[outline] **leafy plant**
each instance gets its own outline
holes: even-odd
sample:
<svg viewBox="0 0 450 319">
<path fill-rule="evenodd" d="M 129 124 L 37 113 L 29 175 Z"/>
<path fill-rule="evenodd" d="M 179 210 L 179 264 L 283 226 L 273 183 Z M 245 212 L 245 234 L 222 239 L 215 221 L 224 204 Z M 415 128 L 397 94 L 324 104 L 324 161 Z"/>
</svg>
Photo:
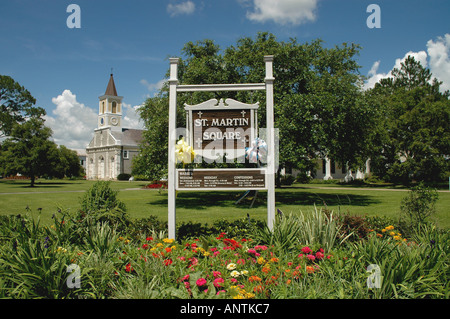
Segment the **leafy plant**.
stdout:
<svg viewBox="0 0 450 319">
<path fill-rule="evenodd" d="M 97 222 L 107 222 L 116 225 L 122 229 L 126 227 L 130 222 L 126 212 L 126 207 L 124 203 L 117 198 L 118 191 L 115 191 L 110 188 L 110 182 L 106 181 L 98 181 L 89 189 L 85 193 L 80 201 L 81 207 L 79 214 L 81 219 L 90 218 Z"/>
<path fill-rule="evenodd" d="M 411 230 L 418 227 L 422 224 L 429 222 L 429 218 L 433 216 L 436 213 L 435 204 L 438 199 L 438 195 L 437 190 L 426 187 L 421 183 L 417 186 L 412 188 L 408 193 L 408 195 L 403 198 L 401 204 L 401 221 L 404 231 L 411 232 Z"/>
</svg>

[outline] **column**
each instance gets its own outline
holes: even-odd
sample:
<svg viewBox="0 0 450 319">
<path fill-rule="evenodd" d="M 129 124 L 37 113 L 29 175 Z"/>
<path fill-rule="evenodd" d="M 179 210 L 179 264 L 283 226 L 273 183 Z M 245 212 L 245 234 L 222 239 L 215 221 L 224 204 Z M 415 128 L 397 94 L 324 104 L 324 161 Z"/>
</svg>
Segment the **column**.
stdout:
<svg viewBox="0 0 450 319">
<path fill-rule="evenodd" d="M 177 58 L 170 58 L 170 68 L 169 89 L 169 119 L 168 152 L 168 238 L 175 239 L 176 235 L 176 205 L 175 201 L 176 199 L 175 176 L 176 172 L 175 168 L 175 155 L 176 133 L 176 115 L 177 93 L 177 86 L 178 82 L 177 75 L 177 70 L 179 59 Z"/>
<path fill-rule="evenodd" d="M 267 159 L 267 170 L 266 175 L 268 191 L 267 192 L 267 210 L 268 218 L 267 223 L 270 230 L 273 230 L 275 217 L 275 173 L 276 169 L 275 164 L 275 150 L 274 127 L 274 114 L 273 91 L 273 85 L 274 81 L 273 72 L 273 55 L 264 56 L 266 72 L 265 78 L 266 90 L 266 112 L 267 138 L 266 142 L 268 150 Z"/>
<path fill-rule="evenodd" d="M 327 156 L 325 159 L 326 164 L 325 165 L 325 175 L 323 179 L 326 180 L 332 179 L 333 177 L 331 175 L 331 162 L 329 158 Z"/>
</svg>

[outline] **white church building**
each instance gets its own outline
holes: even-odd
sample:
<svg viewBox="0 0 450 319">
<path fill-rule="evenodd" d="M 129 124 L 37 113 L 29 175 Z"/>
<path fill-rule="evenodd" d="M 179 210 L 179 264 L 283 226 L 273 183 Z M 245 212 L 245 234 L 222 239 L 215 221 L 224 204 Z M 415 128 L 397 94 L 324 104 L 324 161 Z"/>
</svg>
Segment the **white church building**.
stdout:
<svg viewBox="0 0 450 319">
<path fill-rule="evenodd" d="M 143 130 L 122 127 L 122 96 L 118 96 L 114 81 L 113 74 L 111 74 L 105 94 L 99 97 L 99 102 L 98 123 L 91 141 L 86 148 L 86 178 L 97 180 L 116 180 L 119 174 L 131 174 L 132 160 L 139 152 L 139 143 L 141 142 Z"/>
</svg>

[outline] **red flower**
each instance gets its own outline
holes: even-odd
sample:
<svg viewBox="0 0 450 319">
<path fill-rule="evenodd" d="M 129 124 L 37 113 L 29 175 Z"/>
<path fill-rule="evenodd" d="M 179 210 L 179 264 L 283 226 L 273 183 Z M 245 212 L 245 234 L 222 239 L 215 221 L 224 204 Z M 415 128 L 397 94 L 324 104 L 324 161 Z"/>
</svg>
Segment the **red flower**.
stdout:
<svg viewBox="0 0 450 319">
<path fill-rule="evenodd" d="M 149 245 L 147 244 L 143 244 L 142 247 L 144 249 L 148 249 Z"/>
<path fill-rule="evenodd" d="M 127 272 L 131 272 L 134 271 L 134 270 L 130 263 L 128 263 L 125 267 L 125 271 Z"/>
<path fill-rule="evenodd" d="M 172 259 L 165 259 L 164 262 L 165 266 L 168 266 L 172 264 L 173 263 Z"/>
<path fill-rule="evenodd" d="M 308 254 L 312 252 L 311 248 L 310 248 L 307 246 L 306 246 L 302 248 L 301 251 L 306 254 Z"/>
<path fill-rule="evenodd" d="M 316 251 L 315 257 L 319 260 L 323 259 L 324 257 L 324 256 L 323 252 L 318 251 L 317 253 Z"/>
<path fill-rule="evenodd" d="M 227 247 L 228 248 L 233 250 L 240 247 L 242 246 L 236 241 L 232 239 L 224 239 L 223 242 Z"/>
<path fill-rule="evenodd" d="M 154 239 L 151 237 L 147 237 L 146 239 L 147 241 L 151 241 Z"/>
</svg>

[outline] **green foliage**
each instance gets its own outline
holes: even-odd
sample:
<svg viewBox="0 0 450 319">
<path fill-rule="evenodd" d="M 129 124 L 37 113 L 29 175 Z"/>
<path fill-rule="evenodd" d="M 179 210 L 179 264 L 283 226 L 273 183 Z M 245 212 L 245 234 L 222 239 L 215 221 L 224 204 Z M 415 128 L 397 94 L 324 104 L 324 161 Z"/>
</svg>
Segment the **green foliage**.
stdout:
<svg viewBox="0 0 450 319">
<path fill-rule="evenodd" d="M 408 195 L 403 198 L 401 204 L 401 220 L 403 227 L 408 230 L 417 228 L 422 224 L 430 222 L 430 218 L 434 216 L 436 210 L 435 208 L 435 204 L 439 197 L 437 191 L 421 184 L 412 188 L 408 193 Z"/>
<path fill-rule="evenodd" d="M 80 200 L 81 209 L 79 213 L 80 217 L 89 223 L 91 219 L 93 223 L 102 222 L 107 222 L 120 228 L 121 229 L 129 224 L 129 219 L 126 213 L 126 205 L 117 198 L 118 191 L 112 190 L 108 181 L 97 181 L 91 188 L 86 191 L 84 195 Z"/>
<path fill-rule="evenodd" d="M 117 176 L 117 180 L 122 181 L 127 181 L 131 178 L 131 174 L 122 173 Z"/>
<path fill-rule="evenodd" d="M 383 79 L 367 92 L 366 97 L 370 104 L 379 111 L 371 137 L 371 170 L 377 175 L 388 181 L 407 185 L 414 181 L 437 182 L 448 179 L 450 169 L 450 163 L 448 159 L 450 152 L 450 130 L 448 124 L 450 120 L 450 107 L 449 92 L 440 93 L 440 83 L 436 79 L 431 80 L 432 76 L 430 70 L 425 68 L 412 57 L 408 57 L 401 65 L 401 67 L 392 71 L 392 77 Z"/>
<path fill-rule="evenodd" d="M 332 249 L 337 244 L 341 244 L 345 242 L 349 236 L 341 236 L 340 231 L 342 226 L 339 222 L 337 217 L 332 214 L 328 214 L 316 208 L 312 213 L 308 214 L 301 212 L 297 214 L 292 214 L 286 215 L 278 213 L 276 216 L 272 232 L 267 225 L 257 230 L 256 238 L 267 245 L 274 245 L 280 249 L 290 249 L 298 245 L 311 245 L 316 244 L 328 251 Z"/>
<path fill-rule="evenodd" d="M 362 98 L 359 88 L 361 81 L 355 57 L 361 48 L 357 45 L 344 44 L 331 48 L 325 48 L 319 39 L 308 43 L 298 43 L 295 38 L 286 42 L 278 41 L 272 33 L 258 33 L 255 38 L 245 37 L 223 50 L 211 40 L 186 43 L 182 50 L 178 77 L 181 84 L 230 83 L 262 83 L 265 75 L 263 56 L 270 54 L 275 56 L 274 71 L 275 127 L 279 128 L 280 152 L 280 165 L 309 171 L 313 170 L 317 154 L 328 155 L 339 161 L 353 166 L 365 159 L 368 147 L 366 141 L 371 128 L 373 110 Z M 163 178 L 167 173 L 167 159 L 168 87 L 166 84 L 157 96 L 148 99 L 140 110 L 140 114 L 146 125 L 145 141 L 141 146 L 140 154 L 133 163 L 133 174 L 142 174 L 151 180 Z M 185 127 L 184 104 L 196 104 L 212 98 L 231 98 L 246 102 L 260 102 L 258 127 L 265 127 L 265 93 L 259 91 L 253 92 L 242 91 L 238 92 L 196 92 L 177 95 L 177 127 Z"/>
<path fill-rule="evenodd" d="M 0 75 L 0 137 L 9 136 L 15 124 L 20 124 L 25 122 L 27 118 L 34 117 L 38 118 L 46 114 L 45 110 L 43 108 L 33 106 L 36 102 L 35 98 L 31 94 L 31 93 L 9 76 L 5 75 Z"/>
</svg>

